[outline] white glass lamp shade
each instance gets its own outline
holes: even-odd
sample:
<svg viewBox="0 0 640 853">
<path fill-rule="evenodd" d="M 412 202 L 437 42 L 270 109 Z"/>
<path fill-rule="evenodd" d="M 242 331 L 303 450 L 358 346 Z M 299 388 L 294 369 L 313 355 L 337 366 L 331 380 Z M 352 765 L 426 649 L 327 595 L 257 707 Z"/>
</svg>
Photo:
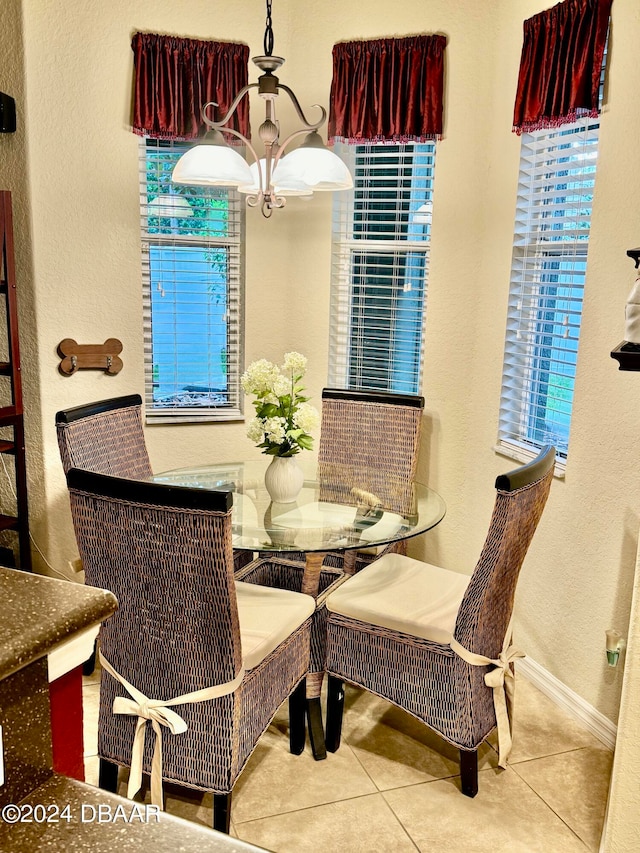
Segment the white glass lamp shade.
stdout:
<svg viewBox="0 0 640 853">
<path fill-rule="evenodd" d="M 193 211 L 189 203 L 182 195 L 168 193 L 166 194 L 161 194 L 149 202 L 147 211 L 149 216 L 176 218 L 183 218 L 190 217 L 194 215 Z"/>
<path fill-rule="evenodd" d="M 236 186 L 246 185 L 252 181 L 252 176 L 248 164 L 240 154 L 225 144 L 212 144 L 205 142 L 191 148 L 182 155 L 175 166 L 172 175 L 173 183 L 195 186 Z"/>
<path fill-rule="evenodd" d="M 312 188 L 300 181 L 292 179 L 282 181 L 280 175 L 280 160 L 272 176 L 272 183 L 276 195 L 285 196 L 311 196 L 313 192 Z M 239 193 L 252 194 L 257 194 L 260 188 L 259 183 L 259 170 L 258 163 L 255 162 L 249 167 L 253 177 L 252 184 L 238 187 Z M 264 180 L 266 176 L 266 158 L 261 158 L 259 162 L 262 175 Z"/>
<path fill-rule="evenodd" d="M 353 185 L 352 177 L 347 167 L 337 155 L 325 148 L 313 147 L 307 147 L 303 145 L 280 159 L 277 169 L 278 184 L 290 186 L 297 182 L 305 184 L 313 191 L 332 191 L 350 189 Z"/>
</svg>

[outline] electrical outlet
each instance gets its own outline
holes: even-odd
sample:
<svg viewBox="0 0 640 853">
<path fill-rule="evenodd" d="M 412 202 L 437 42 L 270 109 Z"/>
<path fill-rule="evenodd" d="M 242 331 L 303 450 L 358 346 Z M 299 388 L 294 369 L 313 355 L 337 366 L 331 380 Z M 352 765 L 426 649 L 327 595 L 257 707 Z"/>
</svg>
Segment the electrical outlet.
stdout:
<svg viewBox="0 0 640 853">
<path fill-rule="evenodd" d="M 0 724 L 0 787 L 4 786 L 4 755 L 2 733 L 2 727 Z"/>
</svg>

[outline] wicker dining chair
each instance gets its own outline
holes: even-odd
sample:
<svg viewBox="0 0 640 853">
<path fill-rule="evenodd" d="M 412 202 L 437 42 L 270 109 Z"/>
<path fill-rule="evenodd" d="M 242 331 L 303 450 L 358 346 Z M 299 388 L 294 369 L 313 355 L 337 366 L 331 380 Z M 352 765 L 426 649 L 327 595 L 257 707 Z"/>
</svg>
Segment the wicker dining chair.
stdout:
<svg viewBox="0 0 640 853">
<path fill-rule="evenodd" d="M 142 399 L 140 395 L 134 394 L 89 403 L 58 412 L 55 419 L 59 449 L 65 474 L 72 467 L 134 479 L 145 479 L 153 474 L 145 441 L 142 418 Z M 234 565 L 237 571 L 253 559 L 250 553 L 239 550 L 234 552 Z"/>
<path fill-rule="evenodd" d="M 357 685 L 404 709 L 460 750 L 461 792 L 473 798 L 478 790 L 477 749 L 497 725 L 501 766 L 505 766 L 511 742 L 509 707 L 513 688 L 513 660 L 523 655 L 511 646 L 511 620 L 516 586 L 521 566 L 546 502 L 553 476 L 555 448 L 546 446 L 534 461 L 497 478 L 495 505 L 486 540 L 471 577 L 396 554 L 385 555 L 343 584 L 325 603 L 328 609 L 326 666 L 328 677 L 326 748 L 334 752 L 340 745 L 344 698 L 344 682 Z"/>
<path fill-rule="evenodd" d="M 119 766 L 130 767 L 128 796 L 134 796 L 141 784 L 141 773 L 151 774 L 151 801 L 162 807 L 162 780 L 214 794 L 213 828 L 228 832 L 233 785 L 282 702 L 289 697 L 291 753 L 300 754 L 305 746 L 305 676 L 308 668 L 311 618 L 315 604 L 311 596 L 235 582 L 232 560 L 231 493 L 149 483 L 71 468 L 67 478 L 74 528 L 88 583 L 114 592 L 120 608 L 100 629 L 101 680 L 98 737 L 101 787 L 114 791 L 117 787 Z"/>
<path fill-rule="evenodd" d="M 385 511 L 406 513 L 412 504 L 412 483 L 416 474 L 424 400 L 423 396 L 382 392 L 324 388 L 322 392 L 322 406 L 318 461 L 318 478 L 321 484 L 320 500 L 358 505 L 360 495 L 373 497 Z M 349 575 L 359 570 L 382 554 L 387 552 L 406 553 L 406 541 L 397 541 L 379 551 L 369 549 L 327 553 L 323 566 L 345 570 Z M 304 553 L 287 552 L 287 560 L 304 563 Z"/>
<path fill-rule="evenodd" d="M 322 486 L 321 500 L 349 503 L 354 501 L 354 485 L 360 494 L 373 495 L 385 511 L 403 513 L 408 511 L 412 498 L 412 484 L 416 474 L 424 398 L 416 395 L 325 388 L 322 392 L 322 413 L 318 465 L 318 476 Z M 342 568 L 350 574 L 361 569 L 384 553 L 406 553 L 406 541 L 392 543 L 378 553 L 375 549 L 328 554 L 323 563 L 327 566 Z"/>
<path fill-rule="evenodd" d="M 141 411 L 142 401 L 140 395 L 134 394 L 90 403 L 58 412 L 55 419 L 59 448 L 65 474 L 73 467 L 110 475 L 141 479 L 151 476 L 152 472 L 144 436 Z"/>
<path fill-rule="evenodd" d="M 387 511 L 406 512 L 412 501 L 412 482 L 415 476 L 424 397 L 418 396 L 324 388 L 322 394 L 322 416 L 320 436 L 318 473 L 321 485 L 320 500 L 358 505 L 353 490 L 356 485 L 360 493 L 373 493 Z M 311 635 L 311 656 L 307 684 L 307 712 L 311 742 L 315 759 L 326 757 L 320 698 L 325 669 L 326 633 L 326 599 L 356 570 L 378 558 L 377 552 L 351 551 L 330 552 L 324 558 Z M 238 571 L 236 577 L 243 581 L 299 591 L 302 585 L 305 555 L 299 551 L 268 554 Z M 405 553 L 406 543 L 397 541 L 384 550 Z"/>
</svg>

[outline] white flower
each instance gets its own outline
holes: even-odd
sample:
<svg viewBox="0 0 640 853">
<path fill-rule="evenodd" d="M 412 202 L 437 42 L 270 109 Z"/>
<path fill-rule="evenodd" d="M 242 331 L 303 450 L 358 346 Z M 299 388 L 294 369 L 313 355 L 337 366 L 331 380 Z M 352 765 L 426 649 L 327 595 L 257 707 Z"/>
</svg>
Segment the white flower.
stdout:
<svg viewBox="0 0 640 853">
<path fill-rule="evenodd" d="M 264 420 L 256 417 L 250 421 L 247 430 L 247 435 L 250 440 L 255 443 L 260 443 L 264 440 L 265 428 Z"/>
<path fill-rule="evenodd" d="M 307 363 L 307 358 L 303 355 L 294 351 L 285 354 L 282 370 L 286 375 L 301 376 L 305 373 Z"/>
<path fill-rule="evenodd" d="M 252 393 L 258 395 L 262 394 L 270 390 L 279 374 L 279 370 L 277 366 L 265 359 L 261 359 L 252 363 L 243 374 L 240 381 L 245 393 Z"/>
<path fill-rule="evenodd" d="M 284 442 L 286 435 L 286 419 L 282 417 L 272 417 L 264 420 L 264 430 L 266 434 L 266 440 L 274 444 L 280 445 Z"/>
<path fill-rule="evenodd" d="M 273 394 L 278 398 L 291 393 L 291 381 L 286 376 L 278 375 L 273 382 Z M 280 401 L 279 400 L 275 400 L 276 404 Z"/>
<path fill-rule="evenodd" d="M 251 363 L 241 378 L 241 386 L 247 394 L 252 394 L 257 398 L 254 402 L 256 415 L 247 425 L 247 435 L 256 445 L 264 447 L 263 452 L 274 454 L 292 455 L 304 449 L 311 449 L 312 440 L 309 434 L 320 422 L 319 412 L 312 406 L 300 400 L 304 389 L 297 384 L 306 370 L 307 358 L 296 351 L 285 354 L 282 368 L 262 358 Z M 272 412 L 283 412 L 276 416 L 272 416 Z"/>
<path fill-rule="evenodd" d="M 296 427 L 303 430 L 306 433 L 310 433 L 319 425 L 319 414 L 316 408 L 308 403 L 304 402 L 299 405 L 297 410 L 293 415 L 293 421 Z"/>
</svg>

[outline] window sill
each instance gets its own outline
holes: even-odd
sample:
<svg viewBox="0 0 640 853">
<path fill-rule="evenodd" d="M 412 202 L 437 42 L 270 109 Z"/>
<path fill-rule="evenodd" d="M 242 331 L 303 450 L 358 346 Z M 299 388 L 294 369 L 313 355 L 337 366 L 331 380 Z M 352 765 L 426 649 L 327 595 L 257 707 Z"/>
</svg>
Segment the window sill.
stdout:
<svg viewBox="0 0 640 853">
<path fill-rule="evenodd" d="M 536 458 L 537 453 L 526 448 L 504 443 L 506 444 L 497 444 L 492 448 L 496 454 L 516 461 L 522 464 L 526 464 Z M 554 469 L 554 478 L 565 480 L 566 463 L 556 461 Z"/>
</svg>

